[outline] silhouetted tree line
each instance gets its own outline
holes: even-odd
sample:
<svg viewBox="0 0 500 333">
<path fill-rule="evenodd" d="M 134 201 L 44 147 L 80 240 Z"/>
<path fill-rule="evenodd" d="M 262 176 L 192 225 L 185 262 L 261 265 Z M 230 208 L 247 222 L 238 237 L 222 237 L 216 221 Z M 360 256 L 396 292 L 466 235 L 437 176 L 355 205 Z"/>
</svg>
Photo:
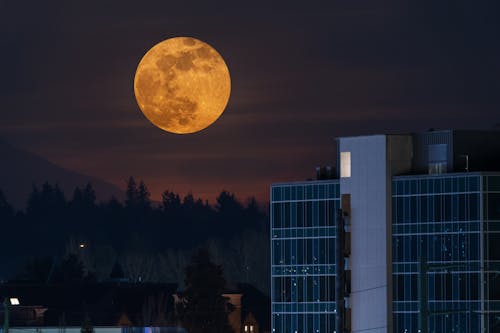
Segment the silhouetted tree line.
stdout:
<svg viewBox="0 0 500 333">
<path fill-rule="evenodd" d="M 202 245 L 210 249 L 211 254 L 217 264 L 222 266 L 228 282 L 249 282 L 267 292 L 268 262 L 268 240 L 267 215 L 260 210 L 254 198 L 243 204 L 231 193 L 222 190 L 214 205 L 188 194 L 182 198 L 178 194 L 168 190 L 163 193 L 161 203 L 152 202 L 146 185 L 142 180 L 138 183 L 131 176 L 127 184 L 126 197 L 123 202 L 113 198 L 103 202 L 97 202 L 95 192 L 91 184 L 75 189 L 71 198 L 66 198 L 59 186 L 46 183 L 39 187 L 34 185 L 25 210 L 15 211 L 0 190 L 0 227 L 2 238 L 0 249 L 7 265 L 17 265 L 15 277 L 36 281 L 101 280 L 109 278 L 115 265 L 119 264 L 125 278 L 132 281 L 175 282 L 182 284 L 185 268 L 195 250 Z M 15 276 L 0 276 L 4 279 Z"/>
</svg>

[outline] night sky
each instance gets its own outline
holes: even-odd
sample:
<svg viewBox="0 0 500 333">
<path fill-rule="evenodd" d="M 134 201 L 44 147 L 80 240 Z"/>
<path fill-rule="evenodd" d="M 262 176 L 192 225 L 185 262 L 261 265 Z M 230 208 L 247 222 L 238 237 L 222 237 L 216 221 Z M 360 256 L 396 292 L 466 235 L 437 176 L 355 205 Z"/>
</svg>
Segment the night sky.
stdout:
<svg viewBox="0 0 500 333">
<path fill-rule="evenodd" d="M 423 131 L 429 128 L 492 129 L 500 122 L 500 9 L 497 1 L 424 0 L 406 1 L 228 1 L 132 1 L 128 0 L 42 1 L 0 0 L 0 135 L 14 145 L 40 155 L 66 168 L 106 180 L 123 188 L 130 174 L 145 181 L 156 200 L 166 188 L 183 194 L 191 190 L 194 195 L 212 200 L 223 189 L 234 192 L 241 200 L 253 195 L 267 201 L 270 182 L 307 179 L 314 176 L 315 165 L 334 165 L 334 138 L 338 136 Z M 160 41 L 174 36 L 191 36 L 209 43 L 223 56 L 231 72 L 232 92 L 226 112 L 215 124 L 203 131 L 190 135 L 174 135 L 156 128 L 141 113 L 134 99 L 133 80 L 138 62 L 147 50 Z"/>
</svg>

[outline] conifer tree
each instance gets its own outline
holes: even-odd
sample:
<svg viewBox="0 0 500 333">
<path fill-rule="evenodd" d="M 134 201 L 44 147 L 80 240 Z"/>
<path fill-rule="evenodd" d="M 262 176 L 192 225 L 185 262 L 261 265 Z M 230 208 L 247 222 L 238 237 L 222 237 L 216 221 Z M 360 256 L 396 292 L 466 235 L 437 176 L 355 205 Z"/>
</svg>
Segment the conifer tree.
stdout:
<svg viewBox="0 0 500 333">
<path fill-rule="evenodd" d="M 210 259 L 209 252 L 205 249 L 200 249 L 192 258 L 192 262 L 186 267 L 185 274 L 185 306 L 183 314 L 183 322 L 189 332 L 194 333 L 228 333 L 232 332 L 228 320 L 228 315 L 230 308 L 226 298 L 222 297 L 226 283 L 221 266 L 215 265 Z"/>
</svg>

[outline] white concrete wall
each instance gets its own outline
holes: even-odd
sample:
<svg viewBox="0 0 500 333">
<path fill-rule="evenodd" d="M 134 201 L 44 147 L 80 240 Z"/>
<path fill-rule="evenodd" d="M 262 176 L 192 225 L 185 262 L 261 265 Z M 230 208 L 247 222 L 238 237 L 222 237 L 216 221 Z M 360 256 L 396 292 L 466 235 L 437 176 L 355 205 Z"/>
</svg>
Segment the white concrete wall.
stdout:
<svg viewBox="0 0 500 333">
<path fill-rule="evenodd" d="M 351 250 L 350 265 L 352 270 L 351 277 L 351 294 L 352 332 L 377 333 L 392 332 L 392 264 L 391 255 L 392 251 L 391 226 L 391 174 L 408 170 L 411 165 L 411 138 L 407 136 L 397 136 L 376 135 L 372 136 L 339 138 L 339 152 L 351 151 L 351 178 L 341 178 L 340 183 L 341 194 L 351 194 Z M 390 162 L 392 156 L 397 156 L 395 163 Z M 400 159 L 400 152 L 406 157 Z"/>
</svg>

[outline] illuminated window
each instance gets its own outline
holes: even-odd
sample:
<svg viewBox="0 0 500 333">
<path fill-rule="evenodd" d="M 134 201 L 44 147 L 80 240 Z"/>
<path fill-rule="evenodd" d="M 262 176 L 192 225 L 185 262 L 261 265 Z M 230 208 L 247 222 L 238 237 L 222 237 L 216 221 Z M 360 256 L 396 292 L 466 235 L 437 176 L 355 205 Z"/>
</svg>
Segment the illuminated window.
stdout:
<svg viewBox="0 0 500 333">
<path fill-rule="evenodd" d="M 351 153 L 349 152 L 341 152 L 340 155 L 340 166 L 341 178 L 346 178 L 351 177 Z"/>
<path fill-rule="evenodd" d="M 250 332 L 253 332 L 254 330 L 254 326 L 252 325 L 250 325 Z"/>
<path fill-rule="evenodd" d="M 20 302 L 18 298 L 10 298 L 10 301 L 11 305 L 20 305 Z"/>
<path fill-rule="evenodd" d="M 245 325 L 244 327 L 244 331 L 247 332 L 248 332 L 248 325 Z"/>
</svg>

